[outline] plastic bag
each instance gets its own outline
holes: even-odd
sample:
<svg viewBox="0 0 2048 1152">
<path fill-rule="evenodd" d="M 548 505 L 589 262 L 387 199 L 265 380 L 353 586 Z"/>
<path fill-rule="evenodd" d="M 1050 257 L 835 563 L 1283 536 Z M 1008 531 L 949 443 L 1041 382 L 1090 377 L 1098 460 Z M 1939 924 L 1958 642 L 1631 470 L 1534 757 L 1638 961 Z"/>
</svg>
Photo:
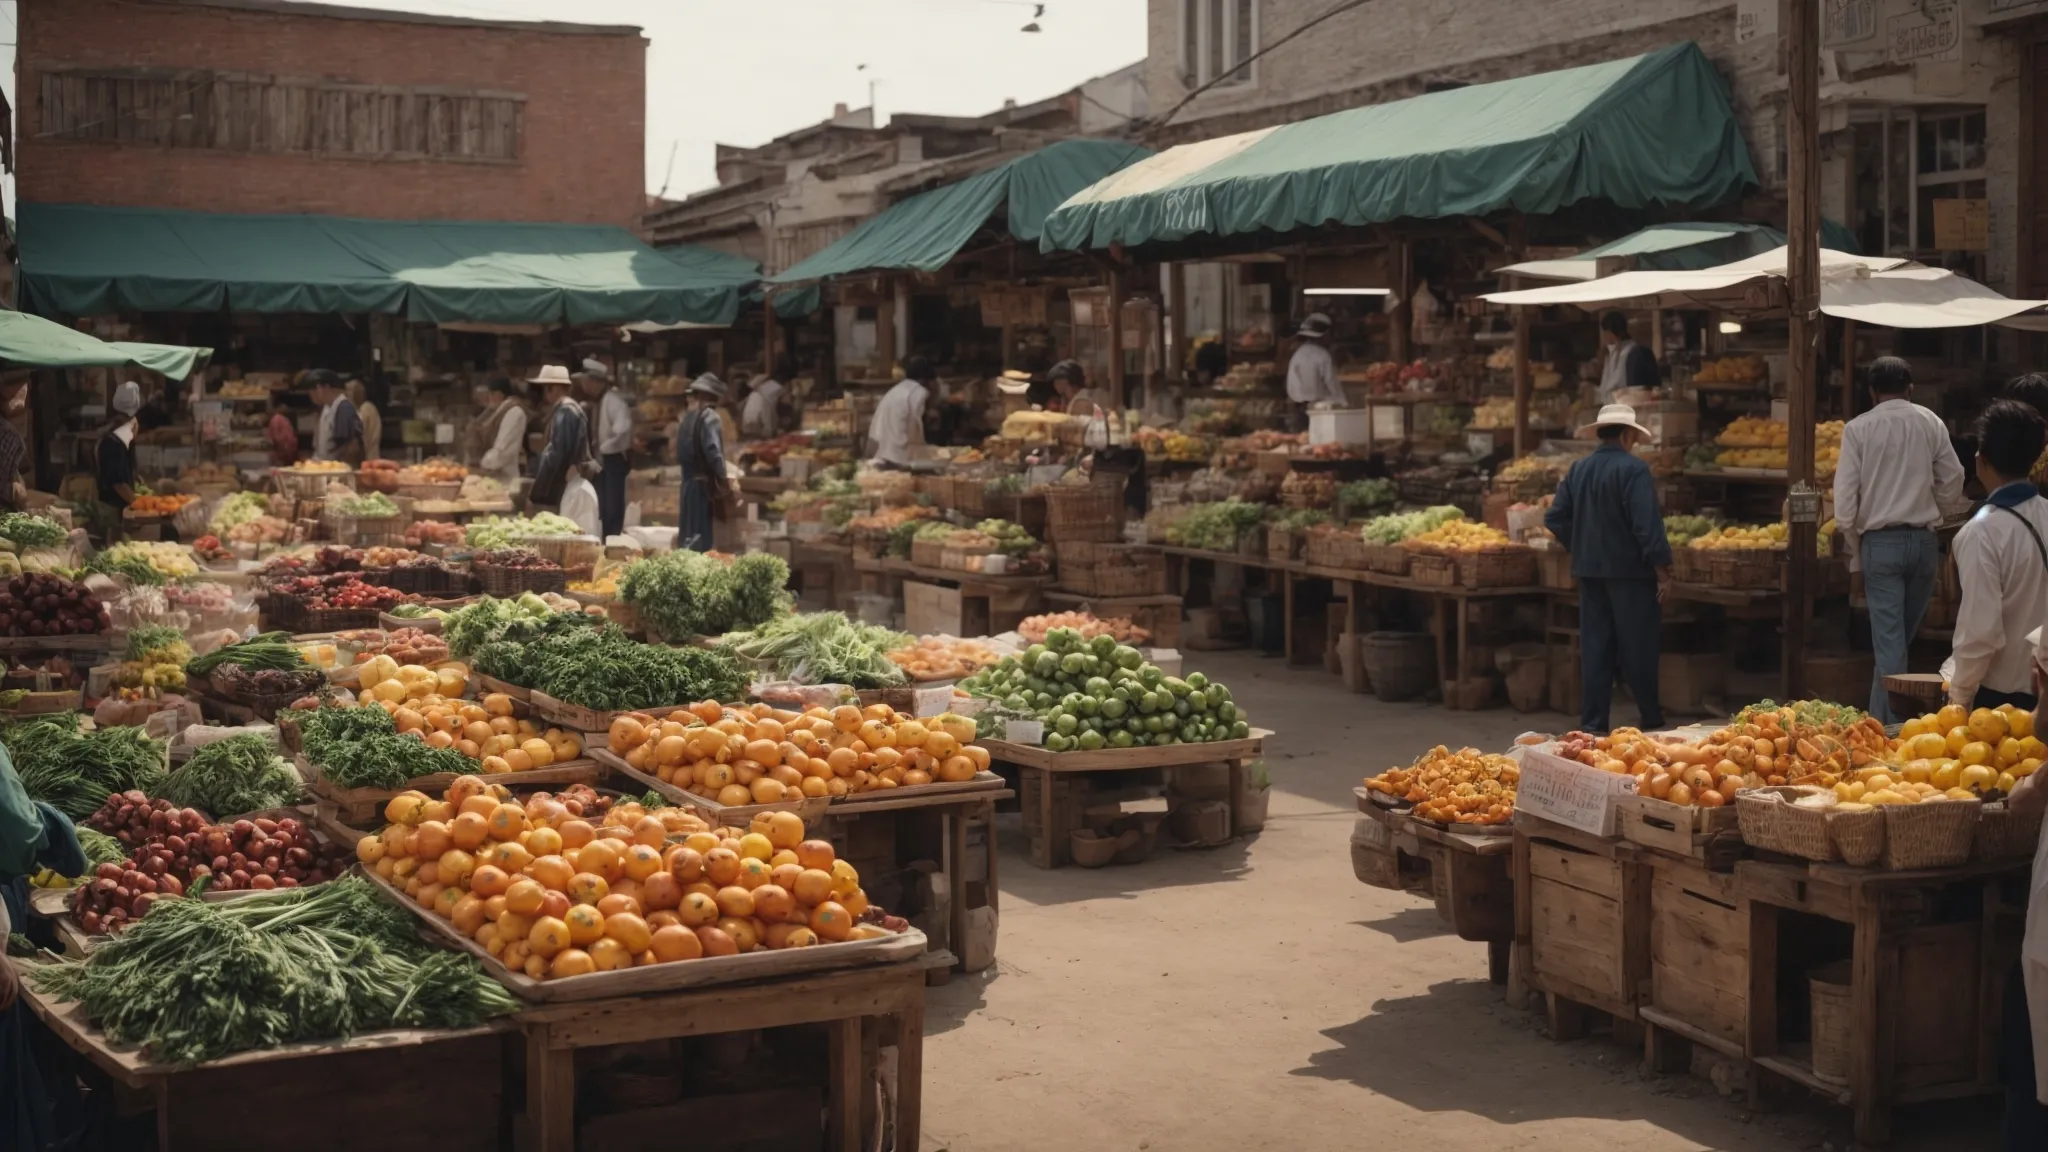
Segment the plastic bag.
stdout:
<svg viewBox="0 0 2048 1152">
<path fill-rule="evenodd" d="M 830 708 L 857 699 L 853 689 L 845 685 L 810 685 L 791 680 L 759 680 L 750 685 L 750 696 L 776 707 L 794 711 L 802 711 L 812 707 Z"/>
</svg>

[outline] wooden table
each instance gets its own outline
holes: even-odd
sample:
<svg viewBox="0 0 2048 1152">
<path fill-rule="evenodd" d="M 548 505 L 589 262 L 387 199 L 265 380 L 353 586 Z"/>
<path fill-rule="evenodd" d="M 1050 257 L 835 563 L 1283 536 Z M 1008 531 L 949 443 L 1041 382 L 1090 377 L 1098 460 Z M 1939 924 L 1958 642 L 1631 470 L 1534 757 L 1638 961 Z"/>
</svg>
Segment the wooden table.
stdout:
<svg viewBox="0 0 2048 1152">
<path fill-rule="evenodd" d="M 2030 864 L 2024 860 L 1897 873 L 1832 864 L 1748 861 L 1735 865 L 1735 891 L 1750 903 L 1748 1053 L 1755 1065 L 1853 1109 L 1855 1138 L 1872 1145 L 1889 1139 L 1893 1105 L 1998 1093 L 1997 1044 L 2005 974 L 2016 961 L 2025 910 L 2003 895 L 2007 881 L 2022 889 Z M 1820 1079 L 1802 1054 L 1782 1038 L 1780 988 L 1789 976 L 1803 984 L 1808 966 L 1837 957 L 1818 953 L 1811 944 L 1817 934 L 1807 925 L 1785 923 L 1789 915 L 1824 918 L 1850 927 L 1851 1005 L 1850 1063 L 1847 1084 Z"/>
<path fill-rule="evenodd" d="M 1073 819 L 1062 819 L 1062 807 L 1056 803 L 1056 779 L 1066 773 L 1090 773 L 1159 768 L 1165 769 L 1223 762 L 1228 768 L 1232 835 L 1244 824 L 1244 766 L 1246 761 L 1259 758 L 1270 731 L 1253 728 L 1249 737 L 1239 740 L 1053 753 L 1040 746 L 993 739 L 980 740 L 994 761 L 1015 765 L 1024 776 L 1026 804 L 1036 801 L 1041 838 L 1033 844 L 1033 863 L 1042 868 L 1055 868 L 1067 862 L 1068 836 L 1079 826 L 1078 813 L 1070 810 L 1063 813 Z"/>
<path fill-rule="evenodd" d="M 849 544 L 792 539 L 784 542 L 787 549 L 785 558 L 803 591 L 816 592 L 820 590 L 811 587 L 813 576 L 819 577 L 817 583 L 823 585 L 821 601 L 837 609 L 855 584 L 852 548 Z"/>
<path fill-rule="evenodd" d="M 913 814 L 931 814 L 941 820 L 944 849 L 942 864 L 947 878 L 949 902 L 946 947 L 952 958 L 951 968 L 964 972 L 980 971 L 986 964 L 970 966 L 966 947 L 970 891 L 967 834 L 969 825 L 980 821 L 986 830 L 982 871 L 986 888 L 986 908 L 999 909 L 998 858 L 994 821 L 995 803 L 1017 795 L 998 780 L 989 780 L 985 786 L 949 792 L 897 795 L 891 792 L 870 793 L 832 803 L 818 827 L 820 837 L 831 841 L 843 857 L 858 856 L 855 840 L 868 841 L 869 835 L 858 830 L 861 823 L 879 824 L 893 848 L 902 842 L 897 825 Z M 893 858 L 891 862 L 899 867 L 910 862 Z"/>
<path fill-rule="evenodd" d="M 1461 939 L 1487 944 L 1490 976 L 1493 983 L 1505 983 L 1509 979 L 1511 947 L 1515 934 L 1515 914 L 1513 864 L 1514 836 L 1467 831 L 1415 818 L 1406 811 L 1373 802 L 1371 791 L 1361 787 L 1354 789 L 1359 811 L 1386 830 L 1389 850 L 1397 855 L 1392 875 L 1400 876 L 1400 854 L 1427 863 L 1429 888 L 1439 914 Z M 1409 882 L 1379 885 L 1406 891 L 1416 886 Z"/>
<path fill-rule="evenodd" d="M 1042 606 L 1042 594 L 1054 581 L 1052 574 L 1026 575 L 994 575 L 919 565 L 893 557 L 875 558 L 855 557 L 852 568 L 860 577 L 864 591 L 877 594 L 894 594 L 904 579 L 957 588 L 960 599 L 983 601 L 982 616 L 973 622 L 982 628 L 965 623 L 939 630 L 961 635 L 988 635 L 1010 630 Z M 910 624 L 906 602 L 906 629 L 920 631 Z"/>
</svg>

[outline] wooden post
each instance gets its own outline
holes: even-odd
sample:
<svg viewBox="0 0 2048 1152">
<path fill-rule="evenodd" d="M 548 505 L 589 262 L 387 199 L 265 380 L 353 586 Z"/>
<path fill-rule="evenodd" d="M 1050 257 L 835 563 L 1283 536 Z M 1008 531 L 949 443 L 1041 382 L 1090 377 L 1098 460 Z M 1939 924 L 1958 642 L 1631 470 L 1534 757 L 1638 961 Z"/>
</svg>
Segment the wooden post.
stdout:
<svg viewBox="0 0 2048 1152">
<path fill-rule="evenodd" d="M 1788 290 L 1790 306 L 1788 397 L 1788 478 L 1792 484 L 1812 484 L 1814 473 L 1815 358 L 1820 330 L 1818 264 L 1820 169 L 1818 153 L 1818 0 L 1787 0 L 1786 13 L 1791 25 L 1787 39 L 1788 79 Z M 1803 698 L 1811 577 L 1814 570 L 1817 524 L 1796 522 L 1789 525 L 1784 628 L 1784 689 L 1790 699 Z"/>
<path fill-rule="evenodd" d="M 1529 361 L 1530 345 L 1530 321 L 1527 306 L 1513 305 L 1514 393 L 1514 455 L 1519 458 L 1534 449 L 1529 432 L 1529 413 L 1531 401 L 1532 375 Z M 1521 276 L 1511 277 L 1511 287 L 1521 288 Z"/>
<path fill-rule="evenodd" d="M 1395 308 L 1388 313 L 1391 360 L 1405 363 L 1409 357 L 1409 301 L 1413 291 L 1411 281 L 1412 268 L 1410 247 L 1405 238 L 1392 243 L 1392 260 L 1394 267 Z"/>
<path fill-rule="evenodd" d="M 1125 407 L 1125 362 L 1123 348 L 1124 326 L 1122 312 L 1125 291 L 1124 272 L 1119 266 L 1110 270 L 1108 281 L 1109 360 L 1108 367 L 1108 385 L 1115 405 L 1119 412 Z"/>
<path fill-rule="evenodd" d="M 1176 262 L 1167 266 L 1167 300 L 1164 326 L 1168 336 L 1166 362 L 1163 366 L 1169 380 L 1185 383 L 1185 367 L 1190 340 L 1187 328 L 1185 266 Z"/>
<path fill-rule="evenodd" d="M 1855 359 L 1856 320 L 1844 318 L 1841 365 L 1841 418 L 1845 422 L 1853 417 L 1853 378 Z"/>
<path fill-rule="evenodd" d="M 899 354 L 895 336 L 896 328 L 896 304 L 892 286 L 884 285 L 876 311 L 876 340 L 882 371 L 885 376 L 896 363 Z"/>
<path fill-rule="evenodd" d="M 777 359 L 778 326 L 772 290 L 765 293 L 762 301 L 764 316 L 764 339 L 760 370 L 763 376 L 773 376 Z M 781 381 L 786 388 L 791 386 L 789 381 Z"/>
<path fill-rule="evenodd" d="M 909 292 L 909 280 L 905 277 L 897 277 L 894 282 L 893 293 L 893 317 L 892 340 L 899 356 L 908 357 L 914 353 L 911 340 Z"/>
</svg>

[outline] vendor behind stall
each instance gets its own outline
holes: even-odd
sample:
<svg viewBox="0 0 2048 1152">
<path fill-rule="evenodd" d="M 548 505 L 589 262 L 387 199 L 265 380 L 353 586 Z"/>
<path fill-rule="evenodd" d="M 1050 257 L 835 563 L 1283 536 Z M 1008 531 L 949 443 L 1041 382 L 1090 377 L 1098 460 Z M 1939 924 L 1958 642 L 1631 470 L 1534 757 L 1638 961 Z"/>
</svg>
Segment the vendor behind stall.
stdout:
<svg viewBox="0 0 2048 1152">
<path fill-rule="evenodd" d="M 868 437 L 876 466 L 886 469 L 906 470 L 926 441 L 924 429 L 925 409 L 931 393 L 929 382 L 936 378 L 930 361 L 923 356 L 913 356 L 904 363 L 904 378 L 896 383 L 878 403 L 871 421 Z"/>
<path fill-rule="evenodd" d="M 272 464 L 278 467 L 290 467 L 296 462 L 299 449 L 299 442 L 297 428 L 287 408 L 284 393 L 274 391 L 269 394 L 268 403 L 269 415 L 266 427 L 266 439 L 270 442 Z"/>
<path fill-rule="evenodd" d="M 1620 391 L 1626 388 L 1655 389 L 1661 383 L 1655 355 L 1651 350 L 1636 343 L 1630 336 L 1626 315 L 1617 311 L 1610 311 L 1603 316 L 1601 338 L 1605 356 L 1596 398 L 1602 405 L 1613 403 Z"/>
<path fill-rule="evenodd" d="M 2048 438 L 2048 426 L 2032 408 L 2016 400 L 1997 400 L 1987 408 L 1978 421 L 1978 473 L 1989 494 L 1984 504 L 1958 534 L 1952 547 L 1962 593 L 1947 673 L 1951 702 L 1973 708 L 1995 708 L 2004 703 L 2030 710 L 2038 703 L 2031 689 L 2035 649 L 2022 638 L 2048 621 L 2048 504 L 2027 477 Z"/>
<path fill-rule="evenodd" d="M 132 381 L 126 381 L 116 390 L 112 404 L 116 415 L 99 440 L 96 451 L 96 467 L 102 518 L 109 521 L 107 532 L 110 540 L 118 530 L 122 513 L 135 497 L 135 453 L 133 442 L 138 430 L 137 414 L 142 406 L 140 386 Z"/>
<path fill-rule="evenodd" d="M 788 392 L 788 381 L 794 379 L 797 371 L 796 361 L 786 354 L 777 358 L 772 373 L 754 383 L 745 400 L 740 417 L 742 437 L 750 440 L 769 439 L 781 434 L 783 401 Z"/>
<path fill-rule="evenodd" d="M 352 378 L 345 384 L 345 393 L 349 402 L 353 406 L 362 429 L 362 439 L 365 456 L 372 457 L 381 455 L 382 434 L 383 427 L 381 413 L 369 399 L 364 382 L 358 378 Z"/>
<path fill-rule="evenodd" d="M 596 412 L 594 432 L 595 454 L 601 465 L 596 484 L 602 537 L 608 538 L 623 531 L 627 499 L 626 492 L 633 433 L 632 404 L 613 382 L 609 368 L 602 361 L 586 358 L 576 376 L 584 395 L 594 403 Z"/>
<path fill-rule="evenodd" d="M 1121 407 L 1105 393 L 1089 386 L 1085 368 L 1080 362 L 1069 359 L 1056 364 L 1049 372 L 1049 377 L 1062 406 L 1060 410 L 1071 416 L 1091 418 L 1098 407 L 1107 415 L 1115 412 Z"/>
<path fill-rule="evenodd" d="M 320 461 L 339 461 L 352 465 L 360 464 L 365 455 L 364 430 L 356 409 L 347 396 L 343 380 L 333 371 L 317 369 L 307 373 L 305 379 L 311 386 L 313 399 L 320 409 L 315 437 L 314 458 Z"/>
<path fill-rule="evenodd" d="M 590 455 L 591 445 L 585 411 L 575 398 L 575 384 L 565 366 L 549 364 L 543 367 L 539 375 L 527 381 L 543 388 L 546 401 L 547 434 L 542 450 L 535 462 L 532 486 L 527 497 L 531 510 L 557 510 L 569 481 L 579 475 Z"/>
<path fill-rule="evenodd" d="M 498 480 L 510 492 L 517 484 L 528 422 L 527 410 L 507 377 L 497 376 L 489 380 L 479 391 L 479 403 L 485 414 L 475 424 L 475 455 L 472 464 L 475 471 Z"/>
<path fill-rule="evenodd" d="M 1326 403 L 1339 408 L 1347 406 L 1346 394 L 1338 378 L 1327 342 L 1332 323 L 1325 314 L 1318 312 L 1307 315 L 1298 330 L 1299 344 L 1288 364 L 1286 387 L 1289 404 L 1289 431 L 1297 433 L 1307 431 L 1308 411 L 1315 404 Z"/>
</svg>

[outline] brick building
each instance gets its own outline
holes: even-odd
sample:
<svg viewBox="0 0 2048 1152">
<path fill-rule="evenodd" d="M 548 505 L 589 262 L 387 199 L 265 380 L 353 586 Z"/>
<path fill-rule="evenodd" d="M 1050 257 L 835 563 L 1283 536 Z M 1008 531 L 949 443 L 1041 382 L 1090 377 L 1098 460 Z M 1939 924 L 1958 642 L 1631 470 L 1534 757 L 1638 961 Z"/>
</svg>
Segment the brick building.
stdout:
<svg viewBox="0 0 2048 1152">
<path fill-rule="evenodd" d="M 181 209 L 220 213 L 311 213 L 405 219 L 457 219 L 636 225 L 644 192 L 645 40 L 636 27 L 491 21 L 270 0 L 20 0 L 17 75 L 21 143 L 17 193 L 22 201 Z"/>
</svg>

